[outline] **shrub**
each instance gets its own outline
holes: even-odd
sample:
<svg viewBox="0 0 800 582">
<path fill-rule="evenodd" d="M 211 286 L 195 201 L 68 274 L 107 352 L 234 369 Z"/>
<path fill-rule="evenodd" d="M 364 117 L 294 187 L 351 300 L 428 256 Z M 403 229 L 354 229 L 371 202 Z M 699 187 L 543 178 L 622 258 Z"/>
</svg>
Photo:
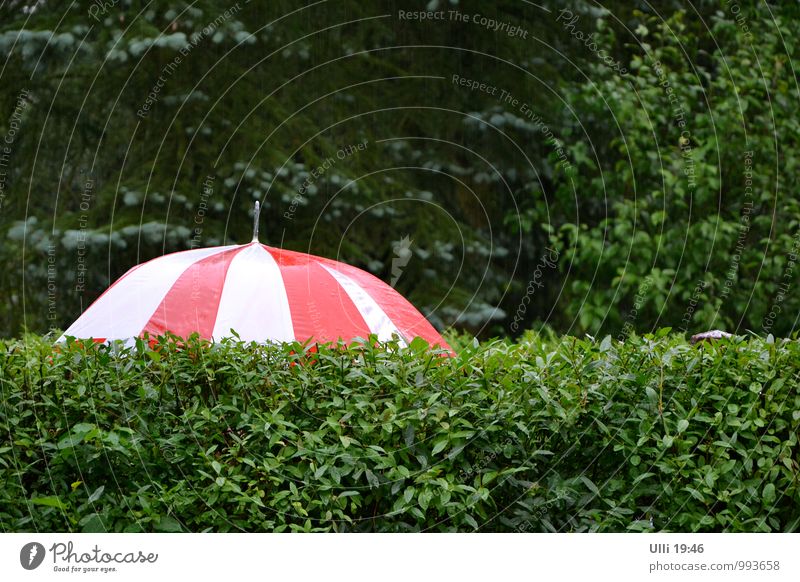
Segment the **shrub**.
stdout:
<svg viewBox="0 0 800 582">
<path fill-rule="evenodd" d="M 162 337 L 152 350 L 143 340 L 130 348 L 70 342 L 55 350 L 47 337 L 0 341 L 0 433 L 6 436 L 0 447 L 0 525 L 3 531 L 637 531 L 795 531 L 799 524 L 798 445 L 800 347 L 797 343 L 739 339 L 692 347 L 666 331 L 625 341 L 527 336 L 515 344 L 499 341 L 479 345 L 456 337 L 459 355 L 451 359 L 428 351 L 424 344 L 346 347 L 322 345 L 313 351 L 298 344 L 265 346 L 230 341 L 209 345 L 192 338 L 184 344 Z"/>
</svg>

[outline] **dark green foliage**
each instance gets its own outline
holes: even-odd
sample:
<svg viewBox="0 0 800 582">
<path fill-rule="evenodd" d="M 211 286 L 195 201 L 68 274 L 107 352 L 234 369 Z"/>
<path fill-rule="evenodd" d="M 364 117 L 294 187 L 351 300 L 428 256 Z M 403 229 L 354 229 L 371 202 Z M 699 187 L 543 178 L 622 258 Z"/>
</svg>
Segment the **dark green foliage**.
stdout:
<svg viewBox="0 0 800 582">
<path fill-rule="evenodd" d="M 49 340 L 36 337 L 0 342 L 0 525 L 3 531 L 564 531 L 795 531 L 799 524 L 798 453 L 800 343 L 735 340 L 693 347 L 666 332 L 629 341 L 526 338 L 516 344 L 497 342 L 479 345 L 454 337 L 460 353 L 453 359 L 426 352 L 425 345 L 305 349 L 299 344 L 267 347 L 229 342 L 208 346 L 192 340 L 182 347 L 169 339 L 149 349 L 143 341 L 129 351 L 76 343 L 54 348 Z"/>
<path fill-rule="evenodd" d="M 663 18 L 634 11 L 632 49 L 624 63 L 631 72 L 623 77 L 601 63 L 590 63 L 585 83 L 566 97 L 577 116 L 567 121 L 567 146 L 574 174 L 558 183 L 555 210 L 558 215 L 553 245 L 564 253 L 563 262 L 571 267 L 563 308 L 554 320 L 575 321 L 578 328 L 592 332 L 598 328 L 616 334 L 627 326 L 643 331 L 669 325 L 682 331 L 715 327 L 788 335 L 795 329 L 800 302 L 796 258 L 800 244 L 800 204 L 794 190 L 778 193 L 778 182 L 796 174 L 798 122 L 796 112 L 798 94 L 793 64 L 798 23 L 796 5 L 782 4 L 788 10 L 768 22 L 760 20 L 760 8 L 728 2 L 706 4 L 711 10 L 702 19 L 680 10 Z M 611 43 L 627 42 L 603 21 L 606 39 Z M 530 221 L 543 221 L 542 208 L 529 210 Z M 580 213 L 579 222 L 567 217 Z"/>
<path fill-rule="evenodd" d="M 250 209 L 255 199 L 263 201 L 263 241 L 343 260 L 391 281 L 399 241 L 410 241 L 398 288 L 439 327 L 455 326 L 485 336 L 513 334 L 544 322 L 561 332 L 599 335 L 649 331 L 665 325 L 692 330 L 714 327 L 790 335 L 800 308 L 796 259 L 800 243 L 800 204 L 792 186 L 798 182 L 798 88 L 795 62 L 800 10 L 795 2 L 639 2 L 434 0 L 422 3 L 340 1 L 304 4 L 282 0 L 172 0 L 60 3 L 11 1 L 0 5 L 0 141 L 15 135 L 0 164 L 0 266 L 0 336 L 65 327 L 115 278 L 137 263 L 173 250 L 250 240 Z M 398 18 L 399 11 L 426 7 L 488 17 L 527 30 L 525 39 L 459 21 L 420 22 Z M 560 252 L 557 266 L 534 275 L 547 246 Z M 452 83 L 453 74 L 497 88 L 497 95 Z M 336 152 L 366 140 L 369 147 L 340 160 Z M 308 179 L 330 157 L 336 165 Z M 537 294 L 525 297 L 534 276 Z M 564 8 L 579 20 L 558 18 Z M 620 66 L 608 66 L 600 51 Z"/>
</svg>

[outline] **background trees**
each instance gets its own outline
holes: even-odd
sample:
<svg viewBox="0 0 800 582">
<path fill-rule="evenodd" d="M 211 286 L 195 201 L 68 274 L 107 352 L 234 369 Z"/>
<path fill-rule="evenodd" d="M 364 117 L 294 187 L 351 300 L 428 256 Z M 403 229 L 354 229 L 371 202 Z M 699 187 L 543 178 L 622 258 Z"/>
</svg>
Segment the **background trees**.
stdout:
<svg viewBox="0 0 800 582">
<path fill-rule="evenodd" d="M 507 335 L 547 323 L 562 333 L 621 334 L 664 326 L 692 330 L 714 326 L 784 335 L 792 332 L 800 304 L 796 295 L 799 203 L 792 189 L 797 165 L 797 87 L 793 63 L 797 8 L 761 2 L 639 3 L 596 3 L 430 1 L 425 9 L 445 15 L 439 20 L 399 16 L 422 9 L 392 2 L 137 2 L 5 2 L 0 13 L 0 223 L 2 264 L 0 326 L 4 336 L 65 326 L 115 278 L 136 263 L 181 248 L 248 241 L 253 199 L 264 202 L 262 242 L 337 258 L 360 266 L 395 284 L 439 326 L 455 325 L 482 335 Z"/>
</svg>

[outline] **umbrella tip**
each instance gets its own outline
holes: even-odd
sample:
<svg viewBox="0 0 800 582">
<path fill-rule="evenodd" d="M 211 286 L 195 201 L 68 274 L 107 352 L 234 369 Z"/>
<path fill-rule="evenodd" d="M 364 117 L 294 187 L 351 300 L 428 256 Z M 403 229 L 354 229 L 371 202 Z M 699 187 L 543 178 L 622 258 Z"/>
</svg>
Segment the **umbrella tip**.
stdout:
<svg viewBox="0 0 800 582">
<path fill-rule="evenodd" d="M 251 242 L 259 242 L 259 236 L 258 238 L 259 229 L 259 225 L 260 205 L 259 201 L 256 201 L 254 207 L 254 214 L 253 233 L 253 237 Z"/>
</svg>

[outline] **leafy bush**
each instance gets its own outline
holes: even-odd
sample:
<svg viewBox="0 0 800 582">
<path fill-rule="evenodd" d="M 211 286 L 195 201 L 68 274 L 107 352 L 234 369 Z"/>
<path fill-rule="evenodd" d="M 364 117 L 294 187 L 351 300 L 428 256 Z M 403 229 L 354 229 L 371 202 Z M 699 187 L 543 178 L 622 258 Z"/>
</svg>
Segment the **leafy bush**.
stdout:
<svg viewBox="0 0 800 582">
<path fill-rule="evenodd" d="M 0 433 L 0 525 L 3 531 L 555 531 L 795 531 L 799 524 L 798 449 L 800 346 L 794 341 L 730 340 L 695 347 L 666 332 L 626 341 L 566 338 L 559 340 L 528 335 L 516 344 L 498 341 L 481 345 L 454 337 L 459 353 L 454 359 L 428 352 L 424 344 L 306 348 L 296 343 L 269 347 L 229 342 L 207 346 L 194 338 L 183 344 L 165 337 L 151 349 L 142 341 L 130 348 L 71 342 L 55 349 L 47 337 L 0 341 Z"/>
<path fill-rule="evenodd" d="M 527 31 L 526 40 L 455 20 L 427 23 L 399 19 L 397 3 L 344 0 L 302 6 L 288 0 L 245 2 L 222 22 L 216 20 L 232 7 L 229 0 L 151 0 L 146 11 L 126 0 L 94 21 L 95 1 L 40 2 L 32 12 L 24 2 L 0 3 L 0 57 L 4 62 L 0 87 L 0 135 L 14 138 L 0 161 L 0 266 L 0 335 L 8 336 L 66 326 L 114 280 L 135 264 L 170 251 L 250 240 L 252 201 L 262 201 L 262 241 L 353 263 L 392 283 L 439 327 L 454 325 L 485 337 L 513 333 L 545 322 L 562 333 L 603 335 L 656 329 L 720 327 L 786 335 L 794 330 L 795 318 L 772 315 L 800 312 L 796 259 L 800 245 L 800 202 L 792 187 L 798 181 L 797 50 L 800 10 L 797 2 L 670 2 L 561 0 L 519 1 L 431 0 L 427 6 L 494 18 Z M 453 84 L 453 75 L 498 89 L 494 94 Z M 559 253 L 555 267 L 537 268 L 551 248 Z M 342 148 L 368 142 L 367 148 L 340 159 Z M 213 22 L 220 24 L 211 35 L 196 36 Z M 165 81 L 150 104 L 157 79 Z"/>
<path fill-rule="evenodd" d="M 589 61 L 583 83 L 565 92 L 565 144 L 573 173 L 559 175 L 552 204 L 538 203 L 527 210 L 526 222 L 533 227 L 545 222 L 553 230 L 551 245 L 561 253 L 562 285 L 547 284 L 538 298 L 543 321 L 558 300 L 549 323 L 562 330 L 616 335 L 630 327 L 640 332 L 659 328 L 753 330 L 760 334 L 788 335 L 795 330 L 795 318 L 775 315 L 798 312 L 800 296 L 786 291 L 797 284 L 796 258 L 800 243 L 800 205 L 795 195 L 776 196 L 777 182 L 796 173 L 797 124 L 794 100 L 770 99 L 770 94 L 794 85 L 794 73 L 789 71 L 796 54 L 794 43 L 783 40 L 797 35 L 796 6 L 768 23 L 760 20 L 758 7 L 701 3 L 708 11 L 701 19 L 681 9 L 663 17 L 634 9 L 627 33 L 610 26 L 616 15 L 608 13 L 596 21 L 600 47 L 629 47 L 621 59 L 630 74 L 622 75 L 600 60 Z M 579 23 L 591 30 L 592 16 L 584 9 Z M 777 162 L 776 143 L 786 163 Z M 752 73 L 763 59 L 764 72 Z"/>
</svg>

